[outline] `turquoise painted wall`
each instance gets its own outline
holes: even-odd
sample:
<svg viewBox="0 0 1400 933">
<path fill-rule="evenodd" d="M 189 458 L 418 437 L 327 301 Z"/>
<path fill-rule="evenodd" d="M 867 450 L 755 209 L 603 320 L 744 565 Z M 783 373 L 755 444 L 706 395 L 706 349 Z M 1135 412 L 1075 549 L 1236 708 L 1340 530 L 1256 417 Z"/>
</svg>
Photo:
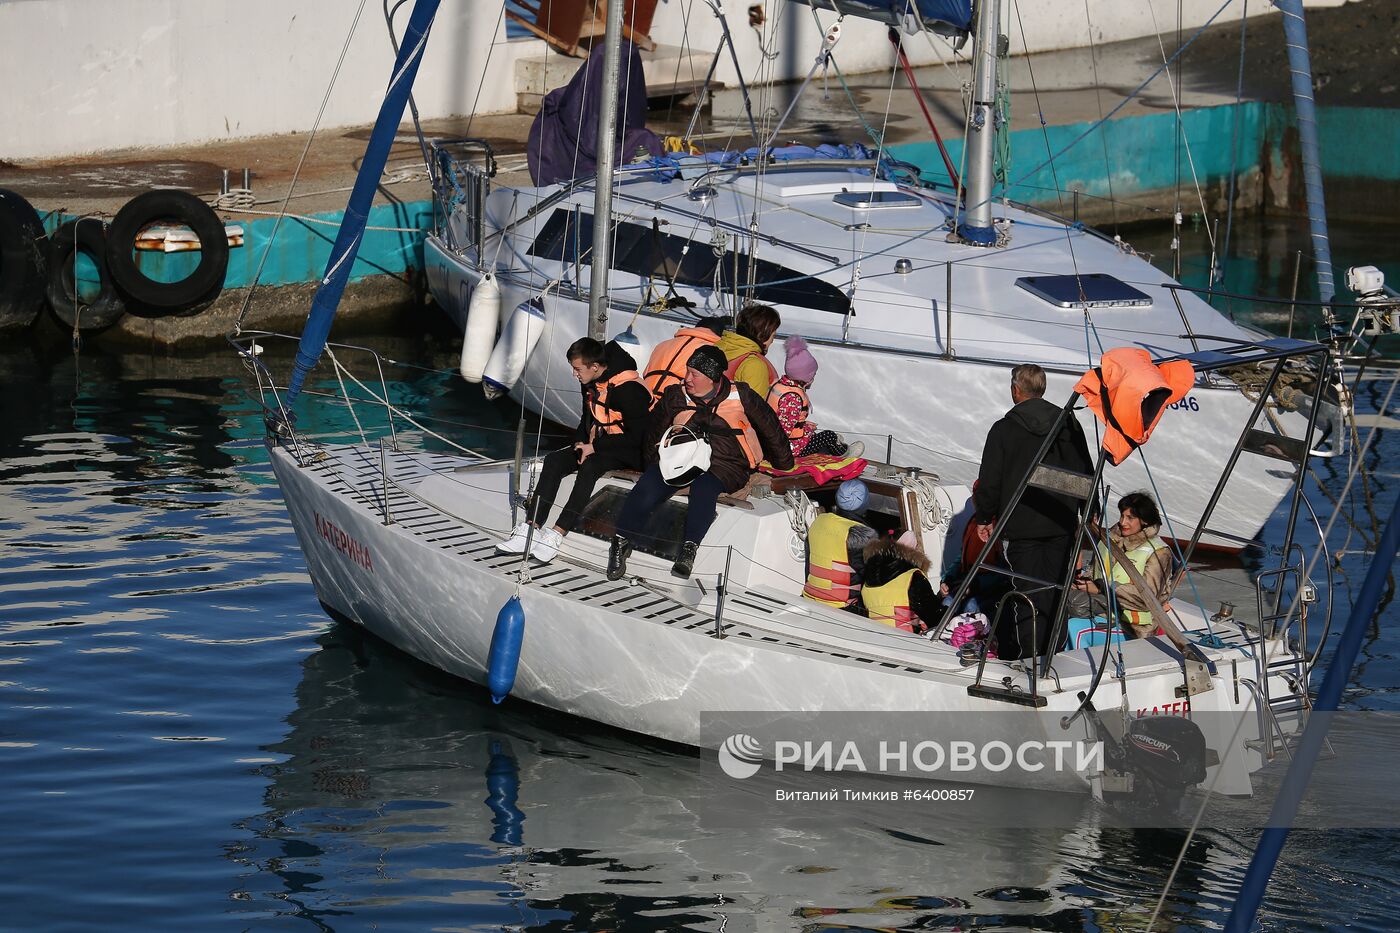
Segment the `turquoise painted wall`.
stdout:
<svg viewBox="0 0 1400 933">
<path fill-rule="evenodd" d="M 1146 192 L 1176 188 L 1176 116 L 1168 113 L 1113 119 L 1096 128 L 1092 122 L 1016 131 L 1011 134 L 1012 159 L 1009 194 L 1013 199 L 1049 206 L 1058 204 L 1057 192 L 1077 189 L 1094 196 L 1128 198 Z M 1228 179 L 1231 166 L 1231 139 L 1237 139 L 1237 167 L 1240 173 L 1259 166 L 1266 151 L 1275 167 L 1283 162 L 1282 149 L 1288 129 L 1296 125 L 1291 105 L 1250 102 L 1185 111 L 1181 118 L 1197 177 L 1203 187 Z M 1325 176 L 1330 179 L 1364 179 L 1400 182 L 1400 110 L 1375 108 L 1319 108 L 1319 123 Z M 918 165 L 930 180 L 949 179 L 933 142 L 892 145 L 889 150 L 895 157 Z M 1181 149 L 1181 175 L 1184 191 L 1191 191 L 1191 163 Z M 949 143 L 950 155 L 957 165 L 962 157 L 961 140 Z M 1053 154 L 1054 168 L 1045 164 Z"/>
<path fill-rule="evenodd" d="M 350 276 L 352 281 L 383 274 L 400 276 L 423 269 L 423 239 L 432 226 L 432 203 L 426 200 L 373 206 L 369 214 L 368 227 Z M 285 217 L 277 231 L 276 244 L 267 257 L 259 282 L 268 286 L 314 282 L 323 276 L 343 212 L 332 211 L 310 215 Z M 225 289 L 251 286 L 276 223 L 276 217 L 230 215 L 226 222 L 240 224 L 245 230 L 244 246 L 231 249 Z M 137 254 L 139 267 L 149 276 L 161 281 L 176 281 L 188 275 L 197 265 L 198 253 L 162 253 L 141 251 Z M 49 231 L 73 217 L 50 213 L 44 220 Z"/>
</svg>

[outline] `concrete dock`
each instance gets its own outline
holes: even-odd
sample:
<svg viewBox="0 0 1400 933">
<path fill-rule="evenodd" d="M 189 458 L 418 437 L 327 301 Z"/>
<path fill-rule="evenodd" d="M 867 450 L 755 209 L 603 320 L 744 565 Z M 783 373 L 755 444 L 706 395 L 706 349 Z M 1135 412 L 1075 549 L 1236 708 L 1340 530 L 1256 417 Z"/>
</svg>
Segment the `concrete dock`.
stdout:
<svg viewBox="0 0 1400 933">
<path fill-rule="evenodd" d="M 1123 100 L 1163 63 L 1163 45 L 1153 38 L 1012 58 L 1012 196 L 1090 223 L 1164 223 L 1176 209 L 1212 217 L 1225 211 L 1229 177 L 1235 174 L 1236 210 L 1296 211 L 1301 208 L 1301 182 L 1286 99 L 1287 74 L 1248 69 L 1244 103 L 1235 107 L 1238 56 L 1227 60 L 1219 52 L 1239 39 L 1239 23 L 1214 26 L 1184 58 L 1174 85 L 1161 75 L 1127 103 Z M 236 187 L 248 168 L 253 202 L 220 206 L 220 217 L 245 228 L 244 244 L 232 250 L 224 293 L 209 307 L 187 317 L 144 318 L 128 314 L 112 327 L 84 339 L 127 348 L 184 348 L 219 343 L 243 314 L 243 327 L 296 332 L 322 272 L 369 132 L 368 126 L 319 131 L 309 148 L 305 132 L 162 150 L 135 149 L 55 162 L 0 162 L 0 187 L 20 192 L 43 213 L 50 232 L 66 217 L 111 217 L 130 197 L 155 187 L 180 187 L 212 203 L 218 199 L 225 169 Z M 337 326 L 337 335 L 380 327 L 423 303 L 421 238 L 432 225 L 432 205 L 419 142 L 406 122 L 392 151 Z M 815 79 L 794 109 L 779 142 L 861 142 L 921 166 L 929 178 L 945 175 L 914 95 L 897 71 L 844 76 L 833 69 Z M 1360 136 L 1390 154 L 1400 145 L 1400 119 L 1388 108 L 1327 107 L 1326 88 L 1319 92 L 1331 207 L 1342 212 L 1391 214 L 1400 202 L 1400 168 L 1350 141 Z M 493 145 L 504 183 L 526 183 L 524 152 L 531 116 L 509 113 L 427 121 L 422 130 L 430 137 L 475 136 Z M 966 62 L 950 62 L 917 70 L 917 79 L 955 161 L 959 158 Z M 737 89 L 717 91 L 699 126 L 713 145 L 751 146 Z M 1340 36 L 1382 7 L 1370 1 L 1311 14 L 1323 48 L 1346 47 Z M 694 99 L 673 97 L 652 107 L 647 124 L 661 135 L 685 131 Z M 1277 16 L 1249 21 L 1248 48 L 1263 58 L 1283 42 Z M 763 104 L 780 113 L 786 110 L 796 84 L 764 88 Z M 54 336 L 63 326 L 46 314 L 39 329 Z M 1178 148 L 1177 96 L 1187 145 Z M 1100 130 L 1085 132 L 1110 112 L 1113 118 Z M 1352 77 L 1346 101 L 1356 102 Z M 1320 74 L 1335 66 L 1319 60 Z"/>
</svg>

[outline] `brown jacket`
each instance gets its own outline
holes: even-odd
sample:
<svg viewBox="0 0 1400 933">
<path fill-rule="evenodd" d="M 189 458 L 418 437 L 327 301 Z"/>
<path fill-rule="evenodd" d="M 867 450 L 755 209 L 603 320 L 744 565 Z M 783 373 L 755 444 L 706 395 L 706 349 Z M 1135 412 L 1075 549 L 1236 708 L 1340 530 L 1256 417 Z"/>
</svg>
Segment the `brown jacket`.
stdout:
<svg viewBox="0 0 1400 933">
<path fill-rule="evenodd" d="M 687 423 L 688 427 L 707 435 L 712 447 L 711 465 L 708 471 L 719 481 L 727 493 L 735 492 L 745 485 L 752 473 L 743 450 L 727 423 L 714 412 L 718 403 L 730 394 L 730 381 L 722 377 L 717 384 L 715 394 L 709 402 L 698 402 L 689 396 L 683 385 L 673 385 L 665 391 L 652 410 L 649 430 L 644 449 L 647 466 L 657 461 L 657 446 L 662 435 L 682 411 L 689 409 L 697 411 Z M 777 470 L 790 470 L 794 462 L 790 444 L 772 408 L 747 385 L 738 384 L 740 400 L 761 445 L 763 455 Z"/>
</svg>

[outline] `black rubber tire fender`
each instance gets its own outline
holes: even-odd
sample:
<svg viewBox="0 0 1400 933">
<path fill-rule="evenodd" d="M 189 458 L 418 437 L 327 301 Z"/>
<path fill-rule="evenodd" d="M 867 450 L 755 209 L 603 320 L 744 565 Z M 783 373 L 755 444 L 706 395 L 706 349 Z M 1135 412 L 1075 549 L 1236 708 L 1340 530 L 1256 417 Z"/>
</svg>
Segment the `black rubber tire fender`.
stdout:
<svg viewBox="0 0 1400 933">
<path fill-rule="evenodd" d="M 117 322 L 126 312 L 125 302 L 116 290 L 107 263 L 108 224 L 97 218 L 80 218 L 63 223 L 51 237 L 48 261 L 49 272 L 47 294 L 49 303 L 56 317 L 70 329 L 76 326 L 79 331 L 90 332 L 101 330 Z M 91 303 L 83 304 L 77 300 L 74 267 L 77 252 L 86 253 L 96 265 L 101 284 L 99 294 Z"/>
<path fill-rule="evenodd" d="M 42 223 L 35 209 L 18 193 L 0 188 L 0 330 L 24 328 L 32 324 L 44 305 L 47 280 L 47 262 L 48 244 Z"/>
<path fill-rule="evenodd" d="M 229 248 L 223 223 L 213 209 L 192 194 L 174 189 L 158 189 L 138 195 L 120 209 L 112 222 L 107 241 L 107 263 L 117 288 L 127 299 L 128 310 L 139 316 L 157 317 L 200 309 L 223 290 L 229 258 Z M 200 262 L 189 276 L 176 282 L 159 282 L 148 277 L 138 268 L 133 252 L 135 240 L 142 230 L 156 222 L 181 223 L 191 228 L 200 241 Z"/>
</svg>

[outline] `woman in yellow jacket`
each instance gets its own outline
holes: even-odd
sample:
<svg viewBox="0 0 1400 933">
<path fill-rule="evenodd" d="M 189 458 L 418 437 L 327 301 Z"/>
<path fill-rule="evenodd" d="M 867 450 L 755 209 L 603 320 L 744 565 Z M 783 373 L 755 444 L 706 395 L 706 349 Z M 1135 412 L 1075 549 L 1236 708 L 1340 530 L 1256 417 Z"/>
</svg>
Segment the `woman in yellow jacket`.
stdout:
<svg viewBox="0 0 1400 933">
<path fill-rule="evenodd" d="M 742 310 L 737 318 L 734 330 L 725 332 L 716 345 L 725 355 L 728 365 L 725 375 L 733 382 L 746 384 L 762 398 L 766 398 L 770 388 L 780 377 L 765 355 L 772 343 L 781 320 L 777 310 L 763 305 L 749 305 Z"/>
</svg>

